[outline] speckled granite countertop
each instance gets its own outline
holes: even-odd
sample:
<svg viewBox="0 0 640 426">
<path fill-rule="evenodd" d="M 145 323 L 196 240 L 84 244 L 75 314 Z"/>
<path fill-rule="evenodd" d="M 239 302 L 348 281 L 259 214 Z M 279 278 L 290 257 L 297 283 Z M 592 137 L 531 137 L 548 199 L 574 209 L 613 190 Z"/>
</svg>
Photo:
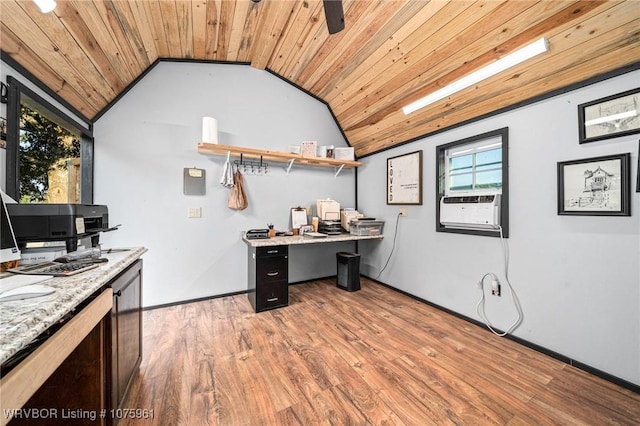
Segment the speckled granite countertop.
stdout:
<svg viewBox="0 0 640 426">
<path fill-rule="evenodd" d="M 119 251 L 107 254 L 103 250 L 103 257 L 108 258 L 109 262 L 102 264 L 97 268 L 69 277 L 55 277 L 40 283 L 57 289 L 50 295 L 30 299 L 0 302 L 0 363 L 4 363 L 9 358 L 32 342 L 39 335 L 62 318 L 134 262 L 147 250 L 143 248 L 132 248 L 125 251 Z"/>
<path fill-rule="evenodd" d="M 274 237 L 267 239 L 246 239 L 244 231 L 242 237 L 243 241 L 250 246 L 257 247 L 283 245 L 315 244 L 320 243 L 330 243 L 346 241 L 375 240 L 383 239 L 383 235 L 365 236 L 360 236 L 348 234 L 347 233 L 319 238 L 300 236 L 290 236 Z"/>
</svg>

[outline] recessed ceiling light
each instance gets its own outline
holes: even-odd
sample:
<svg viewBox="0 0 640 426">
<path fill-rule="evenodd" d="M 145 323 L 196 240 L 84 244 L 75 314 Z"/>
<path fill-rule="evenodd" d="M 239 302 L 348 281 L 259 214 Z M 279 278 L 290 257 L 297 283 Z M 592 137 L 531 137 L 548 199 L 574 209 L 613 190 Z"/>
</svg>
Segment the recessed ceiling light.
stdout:
<svg viewBox="0 0 640 426">
<path fill-rule="evenodd" d="M 416 101 L 403 107 L 404 114 L 407 115 L 420 109 L 430 104 L 438 101 L 457 92 L 521 63 L 537 55 L 546 52 L 549 48 L 549 44 L 546 38 L 542 38 L 538 40 L 468 75 Z"/>
</svg>

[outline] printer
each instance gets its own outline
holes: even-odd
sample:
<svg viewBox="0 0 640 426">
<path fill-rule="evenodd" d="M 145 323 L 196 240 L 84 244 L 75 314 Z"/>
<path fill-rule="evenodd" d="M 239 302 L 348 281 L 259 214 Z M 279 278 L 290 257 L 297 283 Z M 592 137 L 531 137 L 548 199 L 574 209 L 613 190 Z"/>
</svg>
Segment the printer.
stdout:
<svg viewBox="0 0 640 426">
<path fill-rule="evenodd" d="M 6 204 L 17 242 L 20 248 L 24 248 L 28 242 L 65 241 L 67 252 L 77 251 L 78 240 L 82 238 L 90 238 L 92 248 L 98 245 L 100 232 L 109 230 L 108 219 L 108 208 L 104 205 L 74 204 Z"/>
</svg>

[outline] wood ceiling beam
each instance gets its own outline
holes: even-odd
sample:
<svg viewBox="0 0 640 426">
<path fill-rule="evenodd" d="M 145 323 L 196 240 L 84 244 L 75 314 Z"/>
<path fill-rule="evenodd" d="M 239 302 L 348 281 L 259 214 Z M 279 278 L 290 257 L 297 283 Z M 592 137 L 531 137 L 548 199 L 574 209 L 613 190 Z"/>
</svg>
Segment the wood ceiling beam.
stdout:
<svg viewBox="0 0 640 426">
<path fill-rule="evenodd" d="M 307 1 L 295 2 L 295 9 L 282 37 L 276 47 L 269 64 L 269 69 L 279 74 L 282 67 L 291 53 L 295 50 L 300 34 L 304 32 L 304 27 L 308 26 L 311 14 L 313 13 L 313 7 L 319 7 L 321 3 L 318 1 L 313 2 Z"/>
<path fill-rule="evenodd" d="M 582 81 L 604 73 L 619 64 L 619 49 L 624 49 L 628 54 L 629 64 L 633 63 L 635 58 L 640 58 L 640 29 L 630 34 L 628 28 L 640 28 L 640 18 L 634 20 L 634 15 L 617 8 L 614 14 L 609 14 L 609 26 L 605 25 L 603 19 L 594 19 L 590 22 L 586 21 L 578 27 L 573 26 L 553 36 L 552 41 L 554 48 L 563 54 L 547 58 L 538 59 L 534 65 L 523 65 L 511 73 L 488 80 L 482 90 L 473 90 L 434 104 L 427 112 L 406 116 L 399 111 L 386 117 L 383 121 L 370 126 L 346 132 L 351 142 L 362 155 L 408 140 L 443 129 L 455 123 L 463 122 L 484 114 L 488 111 L 495 111 L 518 102 L 521 98 L 521 93 L 526 93 L 532 97 L 558 90 L 565 86 L 565 80 L 571 76 Z M 619 27 L 620 19 L 627 19 L 627 24 Z"/>
<path fill-rule="evenodd" d="M 277 2 L 264 2 L 263 9 L 258 25 L 256 33 L 256 38 L 253 43 L 251 57 L 251 66 L 258 69 L 265 69 L 273 55 L 278 43 L 281 39 L 288 23 L 294 14 L 296 7 L 294 2 L 281 1 Z"/>
<path fill-rule="evenodd" d="M 232 28 L 232 24 L 236 6 L 236 2 L 232 0 L 222 0 L 221 4 L 217 29 L 217 45 L 213 59 L 224 61 L 228 60 L 229 42 Z"/>
<path fill-rule="evenodd" d="M 351 113 L 345 111 L 345 115 L 351 114 L 352 118 L 343 122 L 339 114 L 340 122 L 346 130 L 351 130 L 377 123 L 393 112 L 400 110 L 403 106 L 416 100 L 486 65 L 540 37 L 547 35 L 560 26 L 566 26 L 579 17 L 597 9 L 606 2 L 588 1 L 580 1 L 505 41 L 490 50 L 464 62 L 447 60 L 448 64 L 462 63 L 463 65 L 443 75 L 435 80 L 423 81 L 418 88 L 414 82 L 413 87 L 400 86 L 401 82 L 395 84 L 401 89 L 396 91 L 392 101 L 385 102 L 384 106 L 372 109 L 371 105 L 366 105 L 366 114 L 358 113 L 357 110 L 363 110 L 363 104 L 351 109 Z M 419 70 L 412 70 L 411 75 L 418 75 Z"/>
<path fill-rule="evenodd" d="M 26 69 L 31 69 L 30 72 L 39 80 L 46 84 L 49 89 L 65 100 L 77 110 L 86 117 L 93 117 L 98 111 L 93 103 L 84 94 L 84 92 L 80 92 L 70 85 L 66 83 L 65 78 L 61 76 L 52 68 L 50 63 L 48 63 L 27 46 L 23 44 L 23 41 L 16 35 L 3 23 L 0 26 L 0 39 L 2 42 L 2 50 L 8 54 L 19 64 Z"/>
<path fill-rule="evenodd" d="M 2 21 L 13 34 L 21 34 L 22 43 L 37 52 L 54 70 L 65 70 L 65 84 L 69 84 L 80 93 L 84 93 L 95 105 L 106 105 L 108 99 L 114 97 L 116 93 L 112 87 L 108 84 L 92 62 L 74 40 L 69 40 L 69 34 L 57 15 L 51 13 L 46 15 L 40 13 L 33 2 L 26 2 L 4 1 L 2 5 L 2 15 L 11 16 L 15 19 L 3 19 Z M 27 28 L 22 26 L 27 22 Z M 64 52 L 63 56 L 58 52 Z"/>
</svg>

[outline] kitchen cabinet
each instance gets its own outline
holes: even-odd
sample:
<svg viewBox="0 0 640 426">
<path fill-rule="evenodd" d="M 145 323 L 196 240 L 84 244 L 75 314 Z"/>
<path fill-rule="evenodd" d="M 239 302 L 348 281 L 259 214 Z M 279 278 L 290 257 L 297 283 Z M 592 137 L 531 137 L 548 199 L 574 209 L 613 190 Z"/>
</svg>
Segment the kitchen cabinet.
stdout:
<svg viewBox="0 0 640 426">
<path fill-rule="evenodd" d="M 110 317 L 110 333 L 111 345 L 109 353 L 110 375 L 110 408 L 115 409 L 122 408 L 122 404 L 127 394 L 129 388 L 142 359 L 142 259 L 139 259 L 114 279 L 111 284 L 113 292 L 113 304 Z"/>
<path fill-rule="evenodd" d="M 139 257 L 147 251 L 144 247 L 110 251 L 103 256 L 109 261 L 96 268 L 73 276 L 52 278 L 43 283 L 54 288 L 56 292 L 36 300 L 12 301 L 9 309 L 0 309 L 0 357 L 2 361 L 0 383 L 0 404 L 4 415 L 0 417 L 0 425 L 12 424 L 111 425 L 121 416 L 118 409 L 124 398 L 141 360 L 142 339 L 141 314 L 142 262 Z"/>
<path fill-rule="evenodd" d="M 111 289 L 107 289 L 91 297 L 76 315 L 64 319 L 47 333 L 48 337 L 7 373 L 3 372 L 0 390 L 2 401 L 3 414 L 0 418 L 0 424 L 5 425 L 11 418 L 10 425 L 67 425 L 71 423 L 81 425 L 105 425 L 110 423 L 105 409 L 108 393 L 105 377 L 108 368 L 103 351 L 106 344 L 105 330 L 112 297 Z"/>
<path fill-rule="evenodd" d="M 288 246 L 282 245 L 280 246 L 256 247 L 249 247 L 248 266 L 248 298 L 255 312 L 259 312 L 271 309 L 288 306 Z"/>
</svg>

